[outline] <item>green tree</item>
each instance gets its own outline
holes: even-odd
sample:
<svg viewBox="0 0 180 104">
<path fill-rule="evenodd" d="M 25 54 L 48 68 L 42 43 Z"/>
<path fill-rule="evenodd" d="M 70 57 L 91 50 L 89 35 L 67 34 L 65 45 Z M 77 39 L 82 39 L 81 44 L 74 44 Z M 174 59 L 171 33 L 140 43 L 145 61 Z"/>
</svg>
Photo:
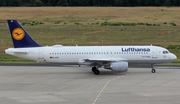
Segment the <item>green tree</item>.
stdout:
<svg viewBox="0 0 180 104">
<path fill-rule="evenodd" d="M 2 0 L 2 6 L 8 6 L 8 0 Z"/>
<path fill-rule="evenodd" d="M 172 0 L 172 2 L 171 6 L 180 6 L 180 0 Z"/>
<path fill-rule="evenodd" d="M 160 6 L 161 5 L 160 0 L 155 0 L 154 2 L 155 6 Z"/>
<path fill-rule="evenodd" d="M 115 6 L 123 6 L 124 5 L 124 1 L 122 0 L 115 0 L 114 3 L 115 1 Z"/>
<path fill-rule="evenodd" d="M 59 0 L 57 3 L 58 6 L 68 6 L 68 1 L 66 0 Z"/>
<path fill-rule="evenodd" d="M 48 0 L 50 6 L 57 6 L 57 1 L 59 0 Z"/>
<path fill-rule="evenodd" d="M 129 0 L 129 5 L 132 6 L 138 6 L 138 0 Z"/>
<path fill-rule="evenodd" d="M 129 0 L 123 0 L 123 4 L 124 2 L 123 6 L 130 6 L 131 5 Z"/>
<path fill-rule="evenodd" d="M 180 6 L 180 0 L 0 0 L 0 6 Z"/>
<path fill-rule="evenodd" d="M 22 0 L 21 5 L 22 6 L 33 6 L 34 4 L 34 0 Z"/>
<path fill-rule="evenodd" d="M 171 4 L 171 0 L 165 0 L 164 5 L 165 6 L 170 6 Z"/>
<path fill-rule="evenodd" d="M 50 0 L 41 0 L 44 6 L 50 6 L 49 1 Z"/>
<path fill-rule="evenodd" d="M 43 6 L 43 2 L 40 0 L 35 0 L 34 2 L 34 6 Z"/>
</svg>

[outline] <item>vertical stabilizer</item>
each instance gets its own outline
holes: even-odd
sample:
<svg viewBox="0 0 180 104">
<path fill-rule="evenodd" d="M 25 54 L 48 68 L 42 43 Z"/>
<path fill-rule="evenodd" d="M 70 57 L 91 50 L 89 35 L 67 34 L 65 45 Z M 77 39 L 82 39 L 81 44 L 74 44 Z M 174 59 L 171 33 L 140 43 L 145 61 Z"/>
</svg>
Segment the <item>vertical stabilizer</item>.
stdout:
<svg viewBox="0 0 180 104">
<path fill-rule="evenodd" d="M 8 22 L 9 27 L 10 31 L 10 32 L 14 46 L 14 48 L 19 48 L 34 47 L 39 47 L 41 46 L 37 44 L 26 31 L 16 20 L 7 20 Z"/>
</svg>

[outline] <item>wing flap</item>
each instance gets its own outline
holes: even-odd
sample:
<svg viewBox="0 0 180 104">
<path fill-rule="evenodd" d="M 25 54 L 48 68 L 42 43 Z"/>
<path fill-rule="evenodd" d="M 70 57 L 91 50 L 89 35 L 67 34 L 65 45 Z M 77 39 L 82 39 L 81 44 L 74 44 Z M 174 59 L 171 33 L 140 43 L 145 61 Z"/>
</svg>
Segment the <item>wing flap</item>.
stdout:
<svg viewBox="0 0 180 104">
<path fill-rule="evenodd" d="M 96 65 L 101 66 L 108 65 L 112 62 L 123 61 L 127 61 L 127 59 L 123 58 L 83 58 L 85 59 L 80 59 L 79 62 L 79 64 L 83 65 L 87 65 L 91 66 L 95 65 L 98 66 Z"/>
<path fill-rule="evenodd" d="M 82 60 L 85 60 L 83 61 L 92 62 L 108 62 L 121 61 L 127 61 L 127 59 L 123 58 L 104 58 L 100 59 L 92 58 L 87 58 Z"/>
</svg>

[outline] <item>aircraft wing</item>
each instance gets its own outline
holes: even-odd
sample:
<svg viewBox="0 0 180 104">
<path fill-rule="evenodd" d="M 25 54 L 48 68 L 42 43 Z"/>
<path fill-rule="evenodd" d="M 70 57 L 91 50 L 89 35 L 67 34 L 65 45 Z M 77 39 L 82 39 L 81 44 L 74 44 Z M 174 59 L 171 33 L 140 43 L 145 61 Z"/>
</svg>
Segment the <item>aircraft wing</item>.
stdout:
<svg viewBox="0 0 180 104">
<path fill-rule="evenodd" d="M 121 61 L 127 61 L 127 59 L 123 58 L 105 58 L 101 59 L 91 58 L 86 58 L 88 59 L 84 59 L 84 61 L 91 62 L 108 62 Z"/>
<path fill-rule="evenodd" d="M 104 66 L 105 65 L 110 65 L 111 62 L 123 61 L 127 61 L 127 59 L 123 58 L 83 58 L 85 59 L 80 59 L 79 62 L 80 64 L 84 64 L 85 66 L 85 64 L 93 66 L 94 65 Z"/>
</svg>

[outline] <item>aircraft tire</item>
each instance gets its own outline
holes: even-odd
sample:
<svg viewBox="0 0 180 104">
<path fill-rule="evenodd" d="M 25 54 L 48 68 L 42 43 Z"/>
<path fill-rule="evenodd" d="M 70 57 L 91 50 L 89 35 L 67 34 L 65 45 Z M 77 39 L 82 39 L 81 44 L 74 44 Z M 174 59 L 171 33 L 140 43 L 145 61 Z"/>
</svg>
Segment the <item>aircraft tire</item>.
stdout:
<svg viewBox="0 0 180 104">
<path fill-rule="evenodd" d="M 154 73 L 157 71 L 154 69 L 152 69 L 151 72 Z"/>
<path fill-rule="evenodd" d="M 92 72 L 93 72 L 98 69 L 96 67 L 92 67 Z"/>
<path fill-rule="evenodd" d="M 92 71 L 93 71 L 95 75 L 99 75 L 100 73 L 100 71 L 96 68 L 98 67 L 92 67 Z"/>
<path fill-rule="evenodd" d="M 97 75 L 101 74 L 100 73 L 100 71 L 96 69 L 95 71 L 94 69 L 94 74 Z"/>
</svg>

